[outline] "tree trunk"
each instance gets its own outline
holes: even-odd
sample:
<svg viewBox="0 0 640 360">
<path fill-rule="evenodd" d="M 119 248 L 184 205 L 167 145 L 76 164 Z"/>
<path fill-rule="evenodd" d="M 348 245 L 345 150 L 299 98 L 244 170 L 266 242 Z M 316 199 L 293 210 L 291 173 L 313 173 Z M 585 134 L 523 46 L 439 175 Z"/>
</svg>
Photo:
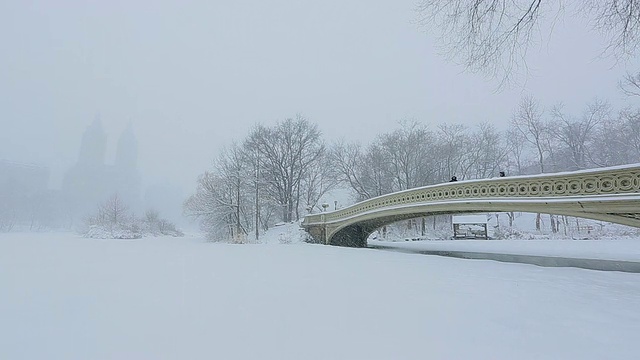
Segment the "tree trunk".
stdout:
<svg viewBox="0 0 640 360">
<path fill-rule="evenodd" d="M 283 222 L 288 222 L 287 215 L 288 213 L 287 204 L 285 201 L 282 205 L 282 218 Z"/>
<path fill-rule="evenodd" d="M 259 169 L 257 165 L 255 171 L 256 175 L 255 180 L 255 220 L 254 224 L 255 230 L 255 239 L 257 243 L 259 239 Z"/>
</svg>

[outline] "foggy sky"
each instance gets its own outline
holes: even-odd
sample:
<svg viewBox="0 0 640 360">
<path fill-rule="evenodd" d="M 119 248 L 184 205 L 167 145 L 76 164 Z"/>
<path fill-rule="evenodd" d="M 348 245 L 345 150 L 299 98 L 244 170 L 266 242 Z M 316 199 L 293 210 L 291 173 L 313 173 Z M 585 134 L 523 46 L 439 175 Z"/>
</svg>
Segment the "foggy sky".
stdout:
<svg viewBox="0 0 640 360">
<path fill-rule="evenodd" d="M 109 136 L 107 163 L 113 162 L 118 135 L 132 121 L 139 143 L 139 164 L 144 184 L 174 184 L 189 193 L 195 186 L 195 177 L 209 167 L 218 150 L 233 139 L 241 140 L 255 123 L 271 124 L 299 113 L 318 124 L 328 140 L 343 137 L 367 142 L 379 133 L 392 129 L 400 119 L 413 118 L 432 125 L 444 122 L 472 124 L 489 120 L 503 129 L 522 94 L 530 93 L 547 106 L 562 100 L 569 111 L 578 112 L 594 97 L 606 99 L 618 107 L 638 100 L 624 98 L 615 86 L 626 70 L 640 71 L 639 63 L 617 63 L 611 58 L 597 58 L 603 46 L 600 38 L 581 22 L 570 17 L 556 25 L 551 41 L 531 48 L 528 62 L 531 71 L 525 84 L 496 92 L 496 81 L 467 72 L 438 55 L 435 39 L 414 24 L 413 0 L 389 1 L 182 1 L 35 1 L 5 0 L 0 3 L 0 159 L 44 164 L 52 168 L 52 186 L 58 186 L 64 172 L 77 158 L 82 133 L 98 113 Z"/>
</svg>

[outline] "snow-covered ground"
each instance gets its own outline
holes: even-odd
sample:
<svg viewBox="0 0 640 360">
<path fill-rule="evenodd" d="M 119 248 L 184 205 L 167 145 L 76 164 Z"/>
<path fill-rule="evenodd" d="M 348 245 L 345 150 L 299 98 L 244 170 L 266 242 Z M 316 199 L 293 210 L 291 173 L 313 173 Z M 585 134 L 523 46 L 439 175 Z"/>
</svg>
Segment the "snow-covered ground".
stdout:
<svg viewBox="0 0 640 360">
<path fill-rule="evenodd" d="M 450 223 L 440 224 L 437 231 L 432 231 L 424 238 L 412 233 L 403 232 L 404 223 L 396 223 L 390 230 L 388 236 L 383 240 L 378 232 L 369 238 L 368 244 L 389 247 L 394 247 L 416 251 L 447 251 L 470 252 L 559 257 L 568 258 L 595 259 L 622 261 L 640 261 L 640 234 L 636 228 L 584 219 L 572 219 L 569 224 L 574 228 L 567 229 L 564 224 L 560 223 L 560 232 L 552 234 L 548 227 L 548 216 L 543 214 L 544 233 L 535 229 L 535 214 L 527 213 L 516 213 L 513 230 L 509 230 L 507 214 L 500 214 L 500 228 L 507 229 L 507 233 L 512 232 L 506 239 L 492 240 L 450 239 L 453 233 Z M 488 228 L 490 237 L 496 238 L 497 220 L 496 214 L 489 214 Z M 576 230 L 576 221 L 582 228 L 581 232 Z"/>
<path fill-rule="evenodd" d="M 455 251 L 523 255 L 546 256 L 573 258 L 631 261 L 640 261 L 640 238 L 629 238 L 620 239 L 590 240 L 555 239 L 549 240 L 433 240 L 393 242 L 385 241 L 373 241 L 369 240 L 369 244 L 425 251 Z"/>
<path fill-rule="evenodd" d="M 84 239 L 70 234 L 0 234 L 0 359 L 633 359 L 640 353 L 640 275 L 635 274 L 500 263 L 295 243 L 281 244 L 296 229 L 281 226 L 267 236 L 268 244 L 236 245 L 209 243 L 198 237 L 121 240 Z"/>
</svg>

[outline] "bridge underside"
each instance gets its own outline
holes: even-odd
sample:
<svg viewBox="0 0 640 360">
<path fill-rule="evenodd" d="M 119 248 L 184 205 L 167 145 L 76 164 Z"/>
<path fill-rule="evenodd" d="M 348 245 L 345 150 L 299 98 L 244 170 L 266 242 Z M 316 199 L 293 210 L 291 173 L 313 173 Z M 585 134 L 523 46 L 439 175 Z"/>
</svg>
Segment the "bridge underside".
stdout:
<svg viewBox="0 0 640 360">
<path fill-rule="evenodd" d="M 498 200 L 499 199 L 483 200 L 451 201 L 439 203 L 418 204 L 390 209 L 382 209 L 353 217 L 336 223 L 318 224 L 310 224 L 305 226 L 316 242 L 332 245 L 354 247 L 367 247 L 367 237 L 374 231 L 385 225 L 404 220 L 432 215 L 466 213 L 512 212 L 525 212 L 572 216 L 616 223 L 640 228 L 640 196 L 631 196 L 627 196 L 582 200 L 566 198 L 562 199 L 524 199 L 516 201 L 512 199 Z"/>
<path fill-rule="evenodd" d="M 415 213 L 402 215 L 388 216 L 383 217 L 346 226 L 336 231 L 331 237 L 327 243 L 330 245 L 353 247 L 367 247 L 367 239 L 371 233 L 384 226 L 400 221 L 429 216 L 450 214 L 463 213 L 471 213 L 469 210 L 464 212 L 439 212 Z"/>
</svg>

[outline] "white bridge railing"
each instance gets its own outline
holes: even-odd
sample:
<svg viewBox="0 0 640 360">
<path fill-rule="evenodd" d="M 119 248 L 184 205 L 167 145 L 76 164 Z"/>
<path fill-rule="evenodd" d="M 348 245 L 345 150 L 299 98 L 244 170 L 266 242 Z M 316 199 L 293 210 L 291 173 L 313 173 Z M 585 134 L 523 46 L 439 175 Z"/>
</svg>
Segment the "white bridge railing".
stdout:
<svg viewBox="0 0 640 360">
<path fill-rule="evenodd" d="M 640 193 L 640 164 L 634 164 L 612 167 L 579 171 L 533 175 L 462 181 L 426 186 L 389 194 L 370 199 L 339 210 L 307 215 L 301 225 L 306 226 L 335 223 L 364 213 L 418 203 L 435 203 L 444 201 L 474 199 L 494 199 L 574 197 L 590 197 L 607 195 Z"/>
</svg>

